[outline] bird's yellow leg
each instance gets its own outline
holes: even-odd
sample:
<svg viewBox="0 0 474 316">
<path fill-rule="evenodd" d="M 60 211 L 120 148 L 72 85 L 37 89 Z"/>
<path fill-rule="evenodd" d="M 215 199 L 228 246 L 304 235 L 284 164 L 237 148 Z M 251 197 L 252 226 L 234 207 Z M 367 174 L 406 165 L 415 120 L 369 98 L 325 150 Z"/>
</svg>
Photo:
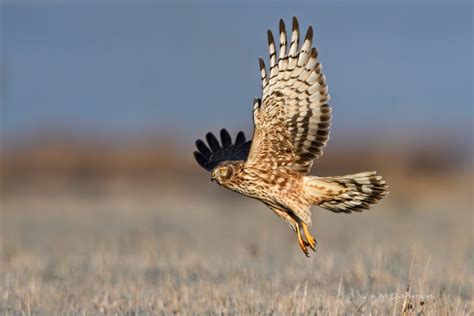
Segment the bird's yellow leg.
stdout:
<svg viewBox="0 0 474 316">
<path fill-rule="evenodd" d="M 300 247 L 306 256 L 309 257 L 309 252 L 307 248 L 305 240 L 303 239 L 301 235 L 301 231 L 299 225 L 300 224 L 296 224 L 296 231 L 298 239 L 298 242 Z"/>
<path fill-rule="evenodd" d="M 305 223 L 301 223 L 307 241 L 309 245 L 313 251 L 316 251 L 316 245 L 317 243 L 315 239 L 310 233 Z"/>
</svg>

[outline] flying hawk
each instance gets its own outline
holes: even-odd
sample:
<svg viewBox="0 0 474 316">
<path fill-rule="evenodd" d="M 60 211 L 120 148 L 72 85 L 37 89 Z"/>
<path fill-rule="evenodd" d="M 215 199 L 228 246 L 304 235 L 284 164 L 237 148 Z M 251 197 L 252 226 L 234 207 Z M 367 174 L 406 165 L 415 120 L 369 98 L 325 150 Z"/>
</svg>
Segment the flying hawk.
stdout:
<svg viewBox="0 0 474 316">
<path fill-rule="evenodd" d="M 210 132 L 206 134 L 207 145 L 201 140 L 195 141 L 198 151 L 194 152 L 195 159 L 203 168 L 212 173 L 211 179 L 226 188 L 261 201 L 287 222 L 297 235 L 299 245 L 306 256 L 309 256 L 308 247 L 315 251 L 316 241 L 309 231 L 311 224 L 311 206 L 316 205 L 328 210 L 339 213 L 361 212 L 377 202 L 388 193 L 386 182 L 373 171 L 335 177 L 317 177 L 308 174 L 315 159 L 322 155 L 322 150 L 328 141 L 331 116 L 328 90 L 316 48 L 312 47 L 313 30 L 310 25 L 301 47 L 299 43 L 300 37 L 298 22 L 294 16 L 292 25 L 291 40 L 288 46 L 285 24 L 280 19 L 279 36 L 279 50 L 277 51 L 272 31 L 268 31 L 270 66 L 267 72 L 263 59 L 259 59 L 262 88 L 262 98 L 254 98 L 253 110 L 254 132 L 252 141 L 246 141 L 244 134 L 239 131 L 234 143 L 226 129 L 222 129 L 220 133 L 221 142 Z"/>
</svg>

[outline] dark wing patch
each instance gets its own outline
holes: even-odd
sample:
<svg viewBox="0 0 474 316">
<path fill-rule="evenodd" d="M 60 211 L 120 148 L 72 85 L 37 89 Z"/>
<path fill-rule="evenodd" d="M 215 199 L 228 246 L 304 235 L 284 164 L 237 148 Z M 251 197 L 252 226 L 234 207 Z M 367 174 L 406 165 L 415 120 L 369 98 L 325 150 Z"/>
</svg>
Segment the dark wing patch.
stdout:
<svg viewBox="0 0 474 316">
<path fill-rule="evenodd" d="M 206 134 L 206 138 L 208 145 L 199 138 L 196 142 L 196 146 L 198 150 L 194 152 L 194 156 L 199 165 L 208 171 L 212 171 L 220 162 L 225 161 L 246 160 L 250 149 L 251 141 L 247 141 L 243 132 L 241 131 L 237 134 L 235 143 L 232 143 L 232 138 L 226 129 L 222 129 L 220 132 L 221 144 L 219 142 L 214 134 L 210 132 Z"/>
</svg>

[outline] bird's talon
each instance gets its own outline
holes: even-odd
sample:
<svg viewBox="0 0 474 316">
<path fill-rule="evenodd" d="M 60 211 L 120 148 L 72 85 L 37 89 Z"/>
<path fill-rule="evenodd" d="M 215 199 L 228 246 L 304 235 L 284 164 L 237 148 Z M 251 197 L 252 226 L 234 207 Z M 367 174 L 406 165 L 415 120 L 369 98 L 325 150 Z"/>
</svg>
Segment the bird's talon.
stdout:
<svg viewBox="0 0 474 316">
<path fill-rule="evenodd" d="M 309 252 L 306 247 L 305 245 L 301 245 L 300 243 L 300 247 L 307 258 L 308 256 L 309 258 Z"/>
<path fill-rule="evenodd" d="M 304 233 L 307 240 L 307 242 L 310 248 L 314 251 L 316 251 L 316 247 L 317 243 L 313 236 L 310 234 L 308 229 L 306 225 L 307 224 L 302 223 Z"/>
<path fill-rule="evenodd" d="M 305 239 L 302 238 L 301 231 L 299 225 L 296 225 L 296 229 L 298 240 L 299 245 L 306 257 L 309 257 L 309 252 L 307 248 L 309 244 L 308 243 Z"/>
</svg>

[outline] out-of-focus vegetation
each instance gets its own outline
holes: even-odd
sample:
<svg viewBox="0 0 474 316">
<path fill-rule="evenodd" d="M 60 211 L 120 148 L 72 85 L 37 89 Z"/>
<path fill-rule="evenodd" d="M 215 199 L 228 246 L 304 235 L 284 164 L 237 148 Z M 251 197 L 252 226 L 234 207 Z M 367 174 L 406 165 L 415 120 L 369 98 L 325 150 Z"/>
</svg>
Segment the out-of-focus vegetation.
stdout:
<svg viewBox="0 0 474 316">
<path fill-rule="evenodd" d="M 471 161 L 462 148 L 447 148 L 429 140 L 421 146 L 404 146 L 400 143 L 331 145 L 313 167 L 313 174 L 334 175 L 374 169 L 383 174 L 390 186 L 390 195 L 372 210 L 352 215 L 336 214 L 314 207 L 312 230 L 319 241 L 319 250 L 309 260 L 301 254 L 294 235 L 286 225 L 262 204 L 211 184 L 208 175 L 192 159 L 192 146 L 177 146 L 173 139 L 157 139 L 153 142 L 123 142 L 119 145 L 72 139 L 48 138 L 4 146 L 1 159 L 1 256 L 0 313 L 77 314 L 118 313 L 153 314 L 157 313 L 324 314 L 471 314 L 474 310 L 472 300 L 473 265 Z"/>
</svg>

